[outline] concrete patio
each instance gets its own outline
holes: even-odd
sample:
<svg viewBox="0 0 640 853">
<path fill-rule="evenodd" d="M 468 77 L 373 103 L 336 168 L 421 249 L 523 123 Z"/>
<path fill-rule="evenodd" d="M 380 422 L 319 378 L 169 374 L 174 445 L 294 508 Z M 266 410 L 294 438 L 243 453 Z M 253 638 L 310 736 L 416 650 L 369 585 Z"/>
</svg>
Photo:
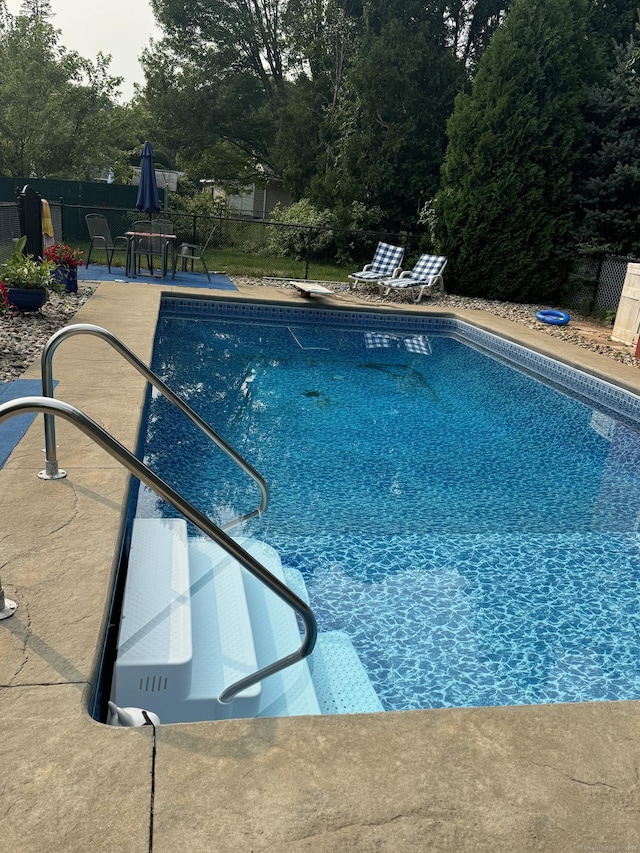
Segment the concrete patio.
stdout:
<svg viewBox="0 0 640 853">
<path fill-rule="evenodd" d="M 122 526 L 128 474 L 68 422 L 57 423 L 60 465 L 69 472 L 66 480 L 40 481 L 35 474 L 43 467 L 42 423 L 39 417 L 0 471 L 1 540 L 0 573 L 7 596 L 19 602 L 15 616 L 0 623 L 0 833 L 4 849 L 13 853 L 107 853 L 168 853 L 184 849 L 190 853 L 306 853 L 392 851 L 640 851 L 640 702 L 460 709 L 360 715 L 228 721 L 130 729 L 112 728 L 92 720 L 87 709 L 96 680 Z M 129 448 L 135 447 L 146 382 L 108 346 L 94 338 L 73 337 L 61 346 L 54 359 L 57 397 L 82 409 Z M 103 282 L 74 320 L 105 326 L 148 363 L 162 293 L 190 294 L 184 288 Z M 640 372 L 538 332 L 480 312 L 460 311 L 455 315 L 640 393 Z M 193 296 L 306 304 L 295 291 L 261 286 L 224 294 L 198 289 Z M 324 306 L 373 310 L 348 292 L 321 299 Z M 396 305 L 375 310 L 430 312 L 428 305 Z M 39 378 L 39 364 L 33 364 L 24 378 Z"/>
</svg>

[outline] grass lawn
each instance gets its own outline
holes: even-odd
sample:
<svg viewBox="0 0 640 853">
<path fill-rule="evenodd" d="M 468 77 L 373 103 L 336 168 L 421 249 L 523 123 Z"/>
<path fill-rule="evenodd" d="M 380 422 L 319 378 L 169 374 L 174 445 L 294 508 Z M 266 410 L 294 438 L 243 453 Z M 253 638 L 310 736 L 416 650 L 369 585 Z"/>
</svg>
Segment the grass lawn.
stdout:
<svg viewBox="0 0 640 853">
<path fill-rule="evenodd" d="M 223 271 L 229 275 L 260 277 L 272 277 L 305 279 L 305 262 L 285 257 L 271 257 L 247 253 L 230 249 L 208 249 L 204 254 L 209 271 Z M 340 267 L 331 263 L 310 261 L 307 278 L 312 280 L 347 281 L 348 274 L 354 270 L 350 267 Z M 125 252 L 116 251 L 113 257 L 112 266 L 125 267 Z M 93 249 L 92 262 L 105 263 L 105 250 Z M 74 243 L 71 248 L 79 248 L 85 252 L 85 262 L 90 243 Z M 201 264 L 195 263 L 194 270 L 202 270 Z"/>
</svg>

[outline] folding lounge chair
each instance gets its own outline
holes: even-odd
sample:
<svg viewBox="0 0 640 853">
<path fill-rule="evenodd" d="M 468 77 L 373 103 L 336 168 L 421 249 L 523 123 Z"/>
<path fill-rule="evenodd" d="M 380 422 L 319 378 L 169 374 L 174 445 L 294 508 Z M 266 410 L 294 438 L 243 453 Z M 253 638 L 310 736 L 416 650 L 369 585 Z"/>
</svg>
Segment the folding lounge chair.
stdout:
<svg viewBox="0 0 640 853">
<path fill-rule="evenodd" d="M 405 248 L 379 242 L 371 264 L 367 264 L 362 270 L 349 275 L 349 286 L 352 290 L 356 283 L 360 282 L 377 283 L 384 279 L 395 277 L 399 275 Z"/>
<path fill-rule="evenodd" d="M 402 272 L 399 277 L 395 277 L 379 281 L 379 288 L 381 295 L 388 295 L 391 290 L 402 291 L 410 290 L 414 303 L 419 303 L 426 291 L 444 291 L 442 273 L 448 260 L 445 256 L 422 255 L 412 270 Z"/>
</svg>

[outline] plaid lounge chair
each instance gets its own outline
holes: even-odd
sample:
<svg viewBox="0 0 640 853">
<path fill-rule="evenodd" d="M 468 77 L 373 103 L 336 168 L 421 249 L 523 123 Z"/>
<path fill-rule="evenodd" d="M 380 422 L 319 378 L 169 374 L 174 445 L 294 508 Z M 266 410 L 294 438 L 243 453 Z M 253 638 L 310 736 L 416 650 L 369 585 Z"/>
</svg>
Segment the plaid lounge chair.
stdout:
<svg viewBox="0 0 640 853">
<path fill-rule="evenodd" d="M 377 283 L 384 279 L 395 277 L 399 275 L 405 248 L 379 242 L 371 264 L 367 264 L 362 270 L 349 275 L 349 286 L 352 290 L 357 282 Z"/>
<path fill-rule="evenodd" d="M 403 272 L 399 277 L 394 277 L 378 282 L 381 295 L 387 296 L 391 290 L 402 291 L 410 291 L 414 303 L 419 303 L 426 291 L 444 291 L 442 273 L 448 260 L 445 256 L 422 255 L 412 270 Z"/>
</svg>

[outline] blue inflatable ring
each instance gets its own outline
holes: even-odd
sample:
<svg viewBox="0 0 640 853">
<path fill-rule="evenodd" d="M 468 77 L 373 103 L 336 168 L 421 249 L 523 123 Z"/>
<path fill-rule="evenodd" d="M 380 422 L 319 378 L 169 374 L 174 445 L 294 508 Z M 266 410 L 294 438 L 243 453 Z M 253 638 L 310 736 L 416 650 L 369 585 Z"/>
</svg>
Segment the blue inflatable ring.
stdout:
<svg viewBox="0 0 640 853">
<path fill-rule="evenodd" d="M 542 322 L 554 325 L 565 325 L 569 323 L 570 317 L 568 313 L 550 309 L 548 310 L 540 310 L 535 315 L 538 320 Z"/>
</svg>

